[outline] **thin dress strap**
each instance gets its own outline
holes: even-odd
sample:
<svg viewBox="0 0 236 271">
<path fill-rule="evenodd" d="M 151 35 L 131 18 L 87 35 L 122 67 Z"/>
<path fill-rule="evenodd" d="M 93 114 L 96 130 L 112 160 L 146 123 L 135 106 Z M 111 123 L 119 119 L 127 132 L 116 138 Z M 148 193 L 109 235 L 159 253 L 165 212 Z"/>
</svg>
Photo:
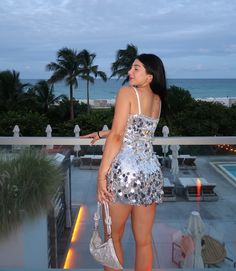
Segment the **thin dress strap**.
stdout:
<svg viewBox="0 0 236 271">
<path fill-rule="evenodd" d="M 135 87 L 133 87 L 135 91 L 137 97 L 138 105 L 138 113 L 141 114 L 141 111 L 140 100 L 139 96 L 138 91 Z"/>
<path fill-rule="evenodd" d="M 160 99 L 160 107 L 158 119 L 160 119 L 161 111 L 162 103 Z"/>
</svg>

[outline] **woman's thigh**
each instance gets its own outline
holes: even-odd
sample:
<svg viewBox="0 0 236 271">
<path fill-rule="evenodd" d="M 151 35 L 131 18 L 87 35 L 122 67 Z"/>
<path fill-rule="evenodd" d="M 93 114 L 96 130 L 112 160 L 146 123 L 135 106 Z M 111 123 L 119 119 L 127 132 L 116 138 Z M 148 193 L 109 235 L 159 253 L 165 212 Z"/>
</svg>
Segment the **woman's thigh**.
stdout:
<svg viewBox="0 0 236 271">
<path fill-rule="evenodd" d="M 135 206 L 133 207 L 131 216 L 132 226 L 133 231 L 135 240 L 141 244 L 144 243 L 144 244 L 151 241 L 150 239 L 152 235 L 152 227 L 154 222 L 156 209 L 156 205 L 154 202 L 153 204 L 146 206 Z"/>
<path fill-rule="evenodd" d="M 112 238 L 114 239 L 118 238 L 118 239 L 122 237 L 124 231 L 125 225 L 133 206 L 125 204 L 115 203 L 109 203 L 109 210 L 112 222 Z"/>
</svg>

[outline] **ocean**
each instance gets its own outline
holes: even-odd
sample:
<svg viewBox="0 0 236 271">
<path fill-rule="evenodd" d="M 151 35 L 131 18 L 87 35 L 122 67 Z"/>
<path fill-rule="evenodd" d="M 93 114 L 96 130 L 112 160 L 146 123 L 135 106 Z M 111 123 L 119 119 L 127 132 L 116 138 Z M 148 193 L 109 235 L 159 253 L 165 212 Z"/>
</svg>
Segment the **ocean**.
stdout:
<svg viewBox="0 0 236 271">
<path fill-rule="evenodd" d="M 214 97 L 212 98 L 221 97 L 236 97 L 236 79 L 168 79 L 168 86 L 174 85 L 185 89 L 190 92 L 193 98 L 205 98 Z M 96 79 L 94 84 L 90 84 L 90 99 L 114 99 L 118 90 L 121 87 L 123 80 L 110 79 L 106 82 L 104 82 L 100 79 Z M 75 99 L 86 99 L 86 82 L 79 79 L 78 84 L 78 88 L 74 90 L 74 95 Z M 57 97 L 62 94 L 69 95 L 69 87 L 65 85 L 66 84 L 62 81 L 58 82 L 54 85 L 54 93 Z M 22 83 L 26 83 L 35 84 L 40 79 L 21 79 Z"/>
</svg>

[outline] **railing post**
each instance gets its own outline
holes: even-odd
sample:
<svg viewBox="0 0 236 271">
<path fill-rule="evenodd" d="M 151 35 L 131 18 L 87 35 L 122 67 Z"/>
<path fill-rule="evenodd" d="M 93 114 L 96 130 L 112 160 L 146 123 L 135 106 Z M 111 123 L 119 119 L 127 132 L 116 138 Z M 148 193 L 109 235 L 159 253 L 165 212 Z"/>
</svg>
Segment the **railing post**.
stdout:
<svg viewBox="0 0 236 271">
<path fill-rule="evenodd" d="M 52 138 L 52 129 L 50 125 L 48 124 L 45 131 L 46 133 L 46 137 L 50 138 L 51 136 Z M 46 148 L 47 150 L 52 149 L 53 149 L 53 145 L 47 145 Z"/>
<path fill-rule="evenodd" d="M 79 125 L 75 125 L 74 129 L 75 137 L 78 138 L 80 137 L 80 129 Z M 78 153 L 81 149 L 80 145 L 74 145 L 74 150 L 76 153 L 76 157 L 78 157 Z"/>
<path fill-rule="evenodd" d="M 102 129 L 104 131 L 105 131 L 109 130 L 108 126 L 105 124 Z M 102 153 L 104 150 L 105 143 L 102 147 Z"/>
<path fill-rule="evenodd" d="M 20 136 L 20 129 L 18 125 L 15 125 L 13 131 L 13 137 L 15 138 L 19 138 Z M 21 145 L 17 146 L 18 145 L 12 145 L 12 150 L 13 152 L 21 150 L 22 146 Z"/>
<path fill-rule="evenodd" d="M 19 137 L 20 130 L 18 125 L 15 125 L 13 131 L 13 136 L 15 137 Z"/>
<path fill-rule="evenodd" d="M 105 131 L 105 130 L 109 130 L 108 126 L 106 124 L 104 125 L 102 130 Z"/>
<path fill-rule="evenodd" d="M 169 130 L 168 126 L 163 126 L 162 131 L 163 137 L 166 138 L 167 138 L 169 134 Z M 166 161 L 166 154 L 167 154 L 169 149 L 169 145 L 162 145 L 162 151 L 164 155 L 164 160 L 166 163 L 165 159 Z"/>
</svg>

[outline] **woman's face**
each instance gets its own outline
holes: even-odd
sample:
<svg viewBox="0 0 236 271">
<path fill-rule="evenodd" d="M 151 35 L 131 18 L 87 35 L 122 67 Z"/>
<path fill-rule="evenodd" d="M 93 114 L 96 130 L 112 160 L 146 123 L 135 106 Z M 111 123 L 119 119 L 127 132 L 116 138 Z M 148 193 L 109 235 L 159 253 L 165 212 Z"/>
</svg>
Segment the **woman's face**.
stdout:
<svg viewBox="0 0 236 271">
<path fill-rule="evenodd" d="M 142 63 L 142 62 L 137 59 L 133 62 L 133 63 L 131 68 L 128 73 L 130 85 L 139 87 L 143 87 L 148 85 L 151 83 L 152 79 L 152 75 L 148 74 L 147 73 Z"/>
</svg>

